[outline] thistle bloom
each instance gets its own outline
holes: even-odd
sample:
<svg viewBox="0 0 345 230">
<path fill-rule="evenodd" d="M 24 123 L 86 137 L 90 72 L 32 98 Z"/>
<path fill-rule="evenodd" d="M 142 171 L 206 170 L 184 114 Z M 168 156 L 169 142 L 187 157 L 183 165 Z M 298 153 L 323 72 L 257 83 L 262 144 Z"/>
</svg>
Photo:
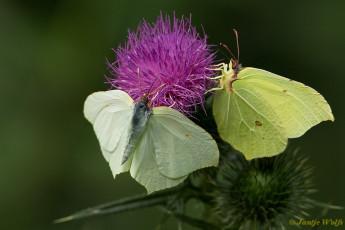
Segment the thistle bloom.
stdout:
<svg viewBox="0 0 345 230">
<path fill-rule="evenodd" d="M 196 30 L 191 24 L 191 18 L 185 18 L 177 19 L 174 14 L 172 25 L 168 15 L 163 18 L 162 12 L 158 17 L 156 23 L 150 24 L 144 20 L 139 25 L 137 32 L 128 31 L 128 40 L 124 47 L 119 46 L 115 51 L 116 61 L 112 63 L 106 61 L 109 67 L 109 71 L 114 78 L 106 78 L 112 87 L 126 92 L 136 101 L 145 93 L 151 93 L 150 98 L 153 107 L 160 106 L 170 106 L 186 115 L 191 115 L 200 103 L 203 107 L 205 93 L 210 87 L 211 80 L 208 78 L 216 73 L 211 70 L 214 59 L 214 53 L 211 52 L 210 47 L 206 42 L 206 34 L 202 38 Z"/>
</svg>

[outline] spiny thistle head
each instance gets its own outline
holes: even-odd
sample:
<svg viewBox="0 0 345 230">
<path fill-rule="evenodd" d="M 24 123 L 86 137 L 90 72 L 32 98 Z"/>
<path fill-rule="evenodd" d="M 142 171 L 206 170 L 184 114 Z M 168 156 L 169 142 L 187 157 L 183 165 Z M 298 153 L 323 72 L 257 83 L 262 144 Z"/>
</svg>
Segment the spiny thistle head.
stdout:
<svg viewBox="0 0 345 230">
<path fill-rule="evenodd" d="M 306 210 L 313 207 L 313 201 L 307 197 L 314 191 L 312 188 L 313 184 L 310 177 L 312 171 L 310 166 L 305 166 L 306 158 L 293 153 L 289 152 L 270 158 L 266 158 L 256 159 L 249 162 L 240 154 L 233 154 L 226 159 L 220 167 L 213 194 L 213 198 L 216 212 L 215 216 L 225 229 L 284 229 L 284 226 L 289 226 L 289 219 L 303 218 L 307 215 Z"/>
<path fill-rule="evenodd" d="M 210 87 L 210 81 L 209 77 L 215 75 L 214 71 L 210 70 L 214 61 L 215 54 L 211 52 L 210 47 L 206 42 L 206 35 L 200 36 L 196 29 L 191 23 L 191 18 L 185 18 L 177 19 L 174 14 L 172 22 L 167 14 L 164 19 L 162 12 L 158 17 L 156 22 L 151 24 L 143 20 L 140 24 L 136 32 L 128 31 L 128 40 L 124 47 L 120 46 L 115 51 L 116 61 L 112 63 L 107 63 L 109 67 L 109 71 L 113 78 L 106 78 L 112 87 L 125 91 L 136 101 L 146 92 L 152 88 L 153 93 L 151 97 L 153 107 L 160 106 L 170 106 L 186 115 L 189 115 L 196 111 L 197 105 L 204 103 L 204 94 Z M 140 89 L 139 85 L 141 85 L 142 91 Z"/>
</svg>

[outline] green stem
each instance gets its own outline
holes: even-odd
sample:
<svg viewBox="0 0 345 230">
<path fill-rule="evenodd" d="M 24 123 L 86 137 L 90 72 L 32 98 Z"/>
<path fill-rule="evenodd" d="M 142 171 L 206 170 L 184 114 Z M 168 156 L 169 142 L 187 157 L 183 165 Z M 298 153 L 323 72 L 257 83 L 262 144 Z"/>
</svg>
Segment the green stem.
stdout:
<svg viewBox="0 0 345 230">
<path fill-rule="evenodd" d="M 109 202 L 79 211 L 69 216 L 58 219 L 53 222 L 55 223 L 60 223 L 85 218 L 96 216 L 104 215 L 122 212 L 158 205 L 165 204 L 169 200 L 175 197 L 179 192 L 186 187 L 180 187 L 172 189 L 161 192 L 158 192 L 151 195 L 144 194 Z"/>
<path fill-rule="evenodd" d="M 163 207 L 160 207 L 160 209 L 168 214 L 173 216 L 179 220 L 188 224 L 195 227 L 205 230 L 219 230 L 221 229 L 217 226 L 205 221 L 198 219 L 193 218 L 179 213 L 173 212 Z"/>
</svg>

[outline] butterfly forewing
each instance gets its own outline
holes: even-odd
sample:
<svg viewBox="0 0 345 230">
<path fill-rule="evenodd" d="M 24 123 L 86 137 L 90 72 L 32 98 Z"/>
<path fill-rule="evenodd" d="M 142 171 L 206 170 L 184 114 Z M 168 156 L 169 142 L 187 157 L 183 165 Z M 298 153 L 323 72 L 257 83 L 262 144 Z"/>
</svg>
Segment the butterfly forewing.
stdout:
<svg viewBox="0 0 345 230">
<path fill-rule="evenodd" d="M 133 106 L 133 100 L 125 92 L 118 90 L 114 90 L 110 91 L 98 92 L 92 94 L 86 99 L 84 107 L 84 114 L 87 119 L 92 123 L 97 137 L 100 143 L 101 148 L 109 152 L 113 152 L 115 149 L 122 135 L 126 132 L 129 127 L 132 114 Z M 107 161 L 109 161 L 109 157 L 105 154 Z"/>
<path fill-rule="evenodd" d="M 283 125 L 289 138 L 299 137 L 312 127 L 321 122 L 327 120 L 334 120 L 334 118 L 330 107 L 322 95 L 315 90 L 299 82 L 288 79 L 260 69 L 252 68 L 246 68 L 238 74 L 238 77 L 254 88 L 256 94 L 260 94 L 271 105 L 272 109 L 279 118 Z"/>
</svg>

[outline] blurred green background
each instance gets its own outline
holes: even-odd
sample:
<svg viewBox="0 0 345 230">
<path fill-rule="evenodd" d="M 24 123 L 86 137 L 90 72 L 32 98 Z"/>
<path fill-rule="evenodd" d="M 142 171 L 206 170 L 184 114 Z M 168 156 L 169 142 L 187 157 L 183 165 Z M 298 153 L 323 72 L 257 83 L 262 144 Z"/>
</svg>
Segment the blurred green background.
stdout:
<svg viewBox="0 0 345 230">
<path fill-rule="evenodd" d="M 148 21 L 154 21 L 161 10 L 170 13 L 175 11 L 177 16 L 193 14 L 192 22 L 202 33 L 202 24 L 212 44 L 225 43 L 234 48 L 233 27 L 239 31 L 241 59 L 242 65 L 261 68 L 302 82 L 318 90 L 329 102 L 336 118 L 334 123 L 324 122 L 308 131 L 303 137 L 292 141 L 292 145 L 300 147 L 302 152 L 311 157 L 309 162 L 315 166 L 315 183 L 319 191 L 313 197 L 317 200 L 345 206 L 345 155 L 343 150 L 345 125 L 344 87 L 345 83 L 344 68 L 345 54 L 345 1 L 306 0 L 302 1 L 234 1 L 206 0 L 148 1 L 120 0 L 116 1 L 64 0 L 41 1 L 37 0 L 2 0 L 0 4 L 0 98 L 1 110 L 0 147 L 0 229 L 153 229 L 159 223 L 160 211 L 154 208 L 112 216 L 93 218 L 88 220 L 56 225 L 52 224 L 53 220 L 87 207 L 145 191 L 128 174 L 120 175 L 114 182 L 109 168 L 101 153 L 91 125 L 84 119 L 82 111 L 85 98 L 92 92 L 108 89 L 103 76 L 106 72 L 105 57 L 114 60 L 112 49 L 125 42 L 128 28 L 135 30 L 139 21 L 144 18 Z M 344 211 L 329 211 L 327 217 L 345 219 Z M 176 229 L 175 221 L 171 220 L 163 229 Z M 311 219 L 319 217 L 321 209 L 311 211 Z"/>
</svg>

